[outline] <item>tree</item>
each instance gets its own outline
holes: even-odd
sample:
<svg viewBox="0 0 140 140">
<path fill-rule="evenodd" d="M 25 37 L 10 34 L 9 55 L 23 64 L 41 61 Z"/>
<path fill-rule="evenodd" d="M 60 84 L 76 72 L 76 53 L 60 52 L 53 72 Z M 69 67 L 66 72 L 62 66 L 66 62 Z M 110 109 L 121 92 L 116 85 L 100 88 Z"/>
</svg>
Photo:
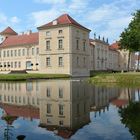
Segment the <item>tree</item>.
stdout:
<svg viewBox="0 0 140 140">
<path fill-rule="evenodd" d="M 129 72 L 130 58 L 132 52 L 140 52 L 140 10 L 137 10 L 133 15 L 133 17 L 127 28 L 121 33 L 120 38 L 120 42 L 119 40 L 121 48 L 124 49 L 129 50 L 128 66 L 128 70 Z"/>
<path fill-rule="evenodd" d="M 125 108 L 121 108 L 119 109 L 119 113 L 121 117 L 121 121 L 124 125 L 125 123 L 126 128 L 127 126 L 130 132 L 134 137 L 134 139 L 140 140 L 140 102 L 132 102 Z"/>
</svg>

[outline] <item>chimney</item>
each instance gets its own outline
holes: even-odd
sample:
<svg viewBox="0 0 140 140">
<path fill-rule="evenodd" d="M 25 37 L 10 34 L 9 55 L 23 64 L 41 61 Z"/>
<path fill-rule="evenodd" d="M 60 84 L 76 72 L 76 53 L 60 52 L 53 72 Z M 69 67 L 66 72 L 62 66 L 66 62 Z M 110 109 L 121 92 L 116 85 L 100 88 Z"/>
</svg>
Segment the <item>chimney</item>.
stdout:
<svg viewBox="0 0 140 140">
<path fill-rule="evenodd" d="M 28 35 L 30 35 L 32 32 L 32 30 L 29 30 L 25 33 Z"/>
</svg>

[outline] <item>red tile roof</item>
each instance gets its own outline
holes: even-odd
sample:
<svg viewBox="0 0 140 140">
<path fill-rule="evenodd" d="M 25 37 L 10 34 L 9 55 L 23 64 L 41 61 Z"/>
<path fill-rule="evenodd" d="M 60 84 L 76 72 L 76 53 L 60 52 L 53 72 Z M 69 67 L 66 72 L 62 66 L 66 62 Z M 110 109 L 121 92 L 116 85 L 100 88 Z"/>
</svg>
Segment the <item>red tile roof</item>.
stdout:
<svg viewBox="0 0 140 140">
<path fill-rule="evenodd" d="M 17 34 L 11 27 L 7 27 L 6 29 L 1 32 L 0 31 L 0 35 L 17 35 Z"/>
<path fill-rule="evenodd" d="M 110 45 L 110 49 L 115 50 L 121 49 L 120 48 L 119 44 L 120 43 L 116 42 Z"/>
<path fill-rule="evenodd" d="M 39 114 L 39 109 L 31 106 L 21 106 L 6 104 L 0 104 L 1 108 L 3 108 L 6 113 L 7 114 L 11 116 L 22 117 L 29 118 L 27 117 L 39 119 L 40 115 Z"/>
<path fill-rule="evenodd" d="M 113 100 L 112 103 L 112 104 L 118 106 L 116 107 L 121 107 L 128 104 L 128 100 L 120 99 L 115 99 L 117 100 Z"/>
<path fill-rule="evenodd" d="M 7 47 L 21 45 L 36 44 L 40 43 L 39 42 L 39 34 L 37 33 L 32 33 L 28 35 L 27 34 L 19 35 L 10 36 L 5 39 L 0 45 L 0 47 Z"/>
<path fill-rule="evenodd" d="M 57 25 L 62 25 L 69 24 L 77 26 L 81 28 L 83 28 L 89 31 L 91 31 L 85 27 L 81 25 L 77 22 L 71 17 L 67 14 L 64 14 L 60 16 L 56 19 L 51 22 L 48 23 L 37 28 L 40 29 L 54 26 L 56 25 L 53 25 L 53 21 L 57 21 Z"/>
</svg>

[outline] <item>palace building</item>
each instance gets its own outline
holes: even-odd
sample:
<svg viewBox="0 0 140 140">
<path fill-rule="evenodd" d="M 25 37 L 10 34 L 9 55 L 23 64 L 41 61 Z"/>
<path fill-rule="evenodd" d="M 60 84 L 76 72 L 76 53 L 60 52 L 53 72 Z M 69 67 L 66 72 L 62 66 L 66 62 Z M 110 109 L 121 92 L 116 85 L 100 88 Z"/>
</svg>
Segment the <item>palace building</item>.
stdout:
<svg viewBox="0 0 140 140">
<path fill-rule="evenodd" d="M 104 36 L 102 40 L 99 35 L 98 40 L 95 35 L 93 39 L 89 39 L 89 34 L 91 30 L 85 27 L 80 24 L 67 14 L 64 14 L 56 19 L 48 23 L 37 28 L 39 32 L 33 33 L 30 30 L 26 32 L 19 34 L 15 32 L 12 28 L 8 27 L 0 33 L 0 73 L 9 73 L 13 71 L 24 71 L 28 73 L 35 73 L 58 74 L 67 74 L 74 77 L 77 76 L 89 76 L 91 71 L 127 71 L 128 54 L 129 54 L 127 50 L 120 50 L 120 49 L 117 43 L 115 43 L 110 46 L 108 42 L 108 38 L 105 42 Z M 130 69 L 133 70 L 133 65 L 135 63 L 132 55 L 131 58 L 131 64 Z"/>
</svg>

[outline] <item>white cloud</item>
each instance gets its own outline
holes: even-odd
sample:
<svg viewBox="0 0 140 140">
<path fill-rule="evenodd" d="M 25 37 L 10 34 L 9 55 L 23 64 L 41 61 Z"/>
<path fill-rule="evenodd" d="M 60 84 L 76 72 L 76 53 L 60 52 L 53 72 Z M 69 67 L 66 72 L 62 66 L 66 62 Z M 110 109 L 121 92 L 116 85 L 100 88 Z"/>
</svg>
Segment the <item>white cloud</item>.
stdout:
<svg viewBox="0 0 140 140">
<path fill-rule="evenodd" d="M 11 18 L 10 21 L 15 24 L 20 22 L 20 19 L 17 17 L 15 16 Z"/>
<path fill-rule="evenodd" d="M 54 4 L 62 4 L 66 2 L 66 0 L 35 0 L 35 2 L 41 3 Z"/>
<path fill-rule="evenodd" d="M 32 25 L 36 27 L 44 24 L 45 24 L 58 17 L 56 16 L 59 16 L 60 12 L 55 9 L 49 9 L 51 10 L 46 10 L 42 11 L 34 12 L 30 14 L 31 20 L 31 22 L 34 24 Z"/>
<path fill-rule="evenodd" d="M 0 13 L 0 23 L 7 23 L 7 17 L 2 13 Z"/>
</svg>

